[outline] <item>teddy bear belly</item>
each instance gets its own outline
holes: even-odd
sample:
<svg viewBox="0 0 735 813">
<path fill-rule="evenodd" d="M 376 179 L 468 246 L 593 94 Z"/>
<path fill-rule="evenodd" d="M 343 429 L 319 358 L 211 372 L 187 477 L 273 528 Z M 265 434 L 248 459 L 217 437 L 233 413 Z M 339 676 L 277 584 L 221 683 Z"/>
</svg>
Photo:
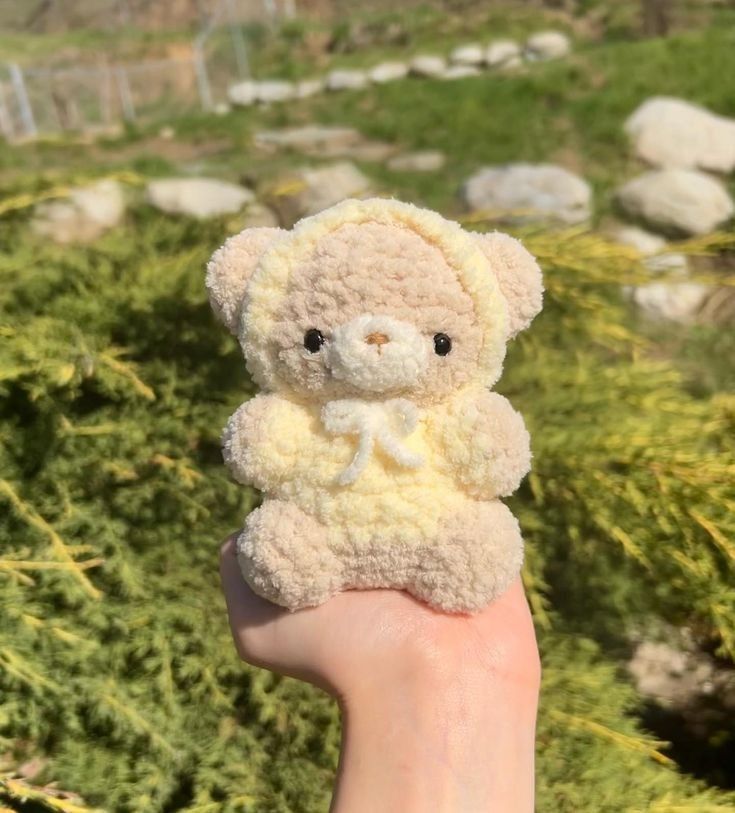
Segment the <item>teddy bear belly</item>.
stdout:
<svg viewBox="0 0 735 813">
<path fill-rule="evenodd" d="M 370 546 L 376 543 L 420 544 L 435 536 L 441 518 L 458 510 L 467 498 L 453 483 L 439 473 L 426 468 L 416 469 L 385 470 L 378 462 L 372 462 L 355 483 L 348 486 L 335 485 L 333 479 L 327 484 L 294 482 L 284 487 L 278 497 L 292 503 L 330 529 L 333 544 L 339 546 L 340 541 L 346 541 L 352 546 Z"/>
</svg>

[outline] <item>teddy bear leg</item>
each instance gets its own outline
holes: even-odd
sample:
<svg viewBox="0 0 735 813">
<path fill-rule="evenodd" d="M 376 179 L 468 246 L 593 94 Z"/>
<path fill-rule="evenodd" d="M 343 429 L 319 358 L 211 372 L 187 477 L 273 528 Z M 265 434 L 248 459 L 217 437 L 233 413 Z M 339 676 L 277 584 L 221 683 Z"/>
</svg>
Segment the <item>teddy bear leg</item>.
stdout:
<svg viewBox="0 0 735 813">
<path fill-rule="evenodd" d="M 341 564 L 328 547 L 328 532 L 326 528 L 293 504 L 278 500 L 266 500 L 262 505 L 249 514 L 237 543 L 238 559 L 243 576 L 254 592 L 275 603 L 293 610 L 321 604 L 341 589 L 343 581 Z"/>
<path fill-rule="evenodd" d="M 459 511 L 443 518 L 435 542 L 423 552 L 416 565 L 413 583 L 406 586 L 409 592 L 436 608 L 448 612 L 474 612 L 484 607 L 507 589 L 520 570 L 523 558 L 523 545 L 518 522 L 507 507 L 499 501 L 487 502 L 469 502 Z"/>
</svg>

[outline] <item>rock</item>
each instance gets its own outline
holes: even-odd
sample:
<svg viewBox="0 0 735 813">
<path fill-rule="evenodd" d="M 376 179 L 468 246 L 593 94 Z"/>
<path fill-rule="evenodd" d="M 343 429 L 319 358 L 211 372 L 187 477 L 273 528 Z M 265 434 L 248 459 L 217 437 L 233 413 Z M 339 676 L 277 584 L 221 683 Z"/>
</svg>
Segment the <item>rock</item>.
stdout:
<svg viewBox="0 0 735 813">
<path fill-rule="evenodd" d="M 343 69 L 331 71 L 327 76 L 326 83 L 327 89 L 331 91 L 350 90 L 357 90 L 365 88 L 369 83 L 369 78 L 366 72 L 361 70 L 351 70 Z"/>
<path fill-rule="evenodd" d="M 398 149 L 396 145 L 385 142 L 371 141 L 366 140 L 342 151 L 333 151 L 332 157 L 347 157 L 358 161 L 375 162 L 384 162 L 396 153 Z"/>
<path fill-rule="evenodd" d="M 529 59 L 538 61 L 556 59 L 566 56 L 571 50 L 571 43 L 567 35 L 561 32 L 552 30 L 540 32 L 531 36 L 526 43 L 526 52 Z"/>
<path fill-rule="evenodd" d="M 43 202 L 37 206 L 31 225 L 35 232 L 60 244 L 89 243 L 121 222 L 125 211 L 125 202 L 122 189 L 116 181 L 104 180 L 88 186 L 73 188 L 66 199 Z"/>
<path fill-rule="evenodd" d="M 644 258 L 643 263 L 646 268 L 655 274 L 664 274 L 678 278 L 670 281 L 653 282 L 641 285 L 627 286 L 625 291 L 647 317 L 654 320 L 665 320 L 685 324 L 694 321 L 711 291 L 711 287 L 687 280 L 688 264 L 686 256 L 678 253 L 661 253 L 666 246 L 666 241 L 658 235 L 654 235 L 636 227 L 626 227 L 617 231 L 613 236 L 619 242 L 637 249 Z"/>
<path fill-rule="evenodd" d="M 308 154 L 334 154 L 335 150 L 342 151 L 359 144 L 363 139 L 361 133 L 354 128 L 333 126 L 306 125 L 306 126 L 289 128 L 280 130 L 264 131 L 256 133 L 254 137 L 254 142 L 257 147 L 290 149 Z"/>
<path fill-rule="evenodd" d="M 361 133 L 351 127 L 321 127 L 317 125 L 308 125 L 304 127 L 293 127 L 282 130 L 268 130 L 255 134 L 255 146 L 261 149 L 288 149 L 323 158 L 349 157 L 362 161 L 384 161 L 396 152 L 396 146 L 378 141 L 367 141 Z"/>
<path fill-rule="evenodd" d="M 641 694 L 678 705 L 680 699 L 687 698 L 698 691 L 698 686 L 702 680 L 711 677 L 711 669 L 706 667 L 702 673 L 698 668 L 691 669 L 689 655 L 685 652 L 675 649 L 667 644 L 645 641 L 638 645 L 628 665 L 629 670 Z M 687 672 L 696 672 L 686 680 Z"/>
<path fill-rule="evenodd" d="M 671 634 L 678 647 L 667 643 L 643 640 L 637 646 L 627 666 L 641 695 L 654 699 L 666 707 L 680 709 L 700 705 L 702 700 L 714 695 L 721 699 L 725 706 L 735 707 L 735 672 L 720 663 L 708 653 L 697 649 L 686 639 L 679 641 L 675 632 Z"/>
<path fill-rule="evenodd" d="M 473 43 L 459 46 L 452 50 L 449 57 L 450 62 L 456 65 L 477 66 L 484 64 L 485 60 L 485 53 L 483 47 L 479 44 Z"/>
<path fill-rule="evenodd" d="M 308 125 L 307 126 L 260 132 L 255 135 L 254 142 L 257 147 L 263 149 L 288 149 L 320 157 L 350 157 L 358 160 L 373 161 L 384 161 L 396 152 L 396 145 L 365 140 L 361 133 L 353 128 L 330 126 Z"/>
<path fill-rule="evenodd" d="M 251 80 L 245 80 L 229 87 L 227 94 L 231 104 L 238 106 L 249 106 L 255 103 L 256 99 L 256 83 Z"/>
<path fill-rule="evenodd" d="M 687 749 L 688 754 L 701 754 L 713 748 L 719 759 L 718 765 L 731 764 L 728 750 L 733 745 L 729 735 L 735 710 L 735 670 L 727 660 L 713 656 L 707 643 L 687 629 L 679 630 L 670 628 L 661 630 L 661 640 L 640 640 L 627 666 L 637 691 L 647 700 L 644 706 L 644 724 L 655 729 L 659 736 L 672 742 L 674 749 Z"/>
<path fill-rule="evenodd" d="M 174 128 L 168 125 L 161 128 L 158 133 L 159 138 L 166 140 L 173 140 L 176 134 Z"/>
<path fill-rule="evenodd" d="M 652 97 L 638 107 L 625 123 L 624 128 L 630 138 L 636 155 L 654 166 L 692 169 L 696 168 L 725 173 L 735 170 L 735 120 L 719 116 L 704 108 L 681 99 L 666 97 Z"/>
<path fill-rule="evenodd" d="M 653 320 L 661 320 L 670 321 L 682 324 L 688 324 L 696 321 L 698 314 L 711 291 L 711 287 L 700 283 L 692 282 L 676 282 L 672 283 L 662 282 L 635 286 L 632 292 L 632 298 L 635 303 L 647 317 Z"/>
<path fill-rule="evenodd" d="M 324 91 L 325 87 L 325 82 L 321 79 L 306 79 L 297 82 L 295 92 L 296 98 L 301 99 L 308 98 Z"/>
<path fill-rule="evenodd" d="M 409 69 L 407 64 L 400 62 L 384 62 L 377 65 L 369 71 L 369 77 L 372 82 L 379 84 L 385 83 L 402 79 L 408 75 Z"/>
<path fill-rule="evenodd" d="M 686 256 L 678 253 L 667 253 L 663 251 L 668 243 L 660 236 L 653 234 L 637 227 L 629 226 L 617 230 L 612 236 L 618 242 L 636 249 L 644 259 L 644 264 L 650 271 L 677 272 L 684 273 L 688 272 L 688 262 Z"/>
<path fill-rule="evenodd" d="M 518 163 L 483 168 L 465 182 L 459 194 L 470 211 L 486 211 L 502 220 L 513 222 L 556 221 L 572 225 L 589 219 L 592 195 L 589 183 L 562 167 L 551 164 L 537 164 Z"/>
<path fill-rule="evenodd" d="M 410 73 L 417 76 L 428 78 L 436 78 L 442 75 L 445 71 L 447 67 L 446 61 L 442 56 L 428 55 L 420 55 L 413 58 L 409 65 Z"/>
<path fill-rule="evenodd" d="M 296 88 L 293 82 L 278 80 L 264 80 L 256 83 L 255 92 L 256 100 L 262 103 L 275 103 L 288 101 L 296 97 Z"/>
<path fill-rule="evenodd" d="M 284 177 L 280 183 L 271 190 L 269 197 L 273 207 L 277 212 L 282 226 L 289 227 L 302 217 L 316 213 L 346 198 L 363 197 L 370 191 L 370 181 L 352 164 L 347 161 L 317 168 L 303 168 L 288 176 Z"/>
<path fill-rule="evenodd" d="M 473 66 L 461 65 L 451 65 L 439 76 L 442 80 L 452 80 L 477 76 L 481 73 L 479 69 Z"/>
<path fill-rule="evenodd" d="M 215 179 L 201 178 L 173 178 L 151 181 L 146 188 L 147 201 L 156 208 L 169 214 L 183 214 L 201 220 L 236 213 L 246 204 L 254 200 L 254 196 L 251 191 L 240 186 Z"/>
<path fill-rule="evenodd" d="M 489 67 L 498 68 L 514 68 L 522 65 L 522 52 L 520 47 L 516 42 L 509 40 L 500 40 L 492 43 L 488 46 L 485 55 L 485 62 Z"/>
<path fill-rule="evenodd" d="M 642 219 L 655 228 L 692 235 L 701 235 L 709 233 L 732 216 L 734 210 L 733 202 L 725 188 L 717 181 L 705 174 L 691 170 L 667 169 L 647 172 L 627 182 L 617 191 L 617 198 L 624 210 L 634 217 Z"/>
<path fill-rule="evenodd" d="M 634 248 L 643 256 L 648 256 L 656 253 L 660 251 L 665 247 L 666 243 L 665 239 L 658 235 L 653 234 L 637 227 L 631 226 L 627 226 L 618 229 L 613 232 L 611 236 L 618 243 Z"/>
<path fill-rule="evenodd" d="M 259 202 L 255 201 L 247 207 L 240 225 L 240 229 L 258 227 L 278 227 L 280 224 L 277 216 L 273 210 Z"/>
<path fill-rule="evenodd" d="M 442 168 L 445 163 L 445 157 L 443 153 L 439 151 L 430 151 L 426 150 L 401 154 L 390 159 L 387 164 L 388 169 L 399 172 L 433 172 Z"/>
</svg>

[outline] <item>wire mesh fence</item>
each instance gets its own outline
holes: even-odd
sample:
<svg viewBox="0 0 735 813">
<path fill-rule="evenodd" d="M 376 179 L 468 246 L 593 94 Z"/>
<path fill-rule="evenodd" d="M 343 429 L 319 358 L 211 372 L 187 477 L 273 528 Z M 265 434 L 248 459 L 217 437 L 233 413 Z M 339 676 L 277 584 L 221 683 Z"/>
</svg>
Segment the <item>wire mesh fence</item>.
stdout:
<svg viewBox="0 0 735 813">
<path fill-rule="evenodd" d="M 15 63 L 0 65 L 0 133 L 8 140 L 14 141 L 71 131 L 103 131 L 117 127 L 124 121 L 144 121 L 151 117 L 173 117 L 198 108 L 208 110 L 226 102 L 228 85 L 249 75 L 248 46 L 242 23 L 272 21 L 292 16 L 293 0 L 221 0 L 196 37 L 174 57 L 122 64 L 104 58 L 95 63 L 56 67 L 21 66 Z"/>
<path fill-rule="evenodd" d="M 0 0 L 0 26 L 5 31 L 11 30 L 44 33 L 85 29 L 90 30 L 116 30 L 127 27 L 146 31 L 179 30 L 205 24 L 213 16 L 220 13 L 220 6 L 227 6 L 231 17 L 240 22 L 262 21 L 295 13 L 297 0 Z M 298 0 L 299 4 L 309 7 L 320 0 Z"/>
</svg>

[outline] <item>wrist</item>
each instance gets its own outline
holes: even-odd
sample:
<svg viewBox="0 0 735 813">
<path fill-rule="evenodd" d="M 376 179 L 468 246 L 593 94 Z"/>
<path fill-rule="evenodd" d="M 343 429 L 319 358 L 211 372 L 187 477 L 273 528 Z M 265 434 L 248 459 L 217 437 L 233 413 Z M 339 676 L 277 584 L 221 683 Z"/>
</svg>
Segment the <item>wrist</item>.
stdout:
<svg viewBox="0 0 735 813">
<path fill-rule="evenodd" d="M 343 737 L 340 773 L 333 808 L 334 813 L 355 813 L 377 809 L 407 813 L 430 810 L 442 813 L 475 813 L 499 809 L 507 813 L 530 813 L 533 809 L 533 759 L 535 720 L 538 687 L 533 671 L 507 669 L 500 659 L 492 666 L 462 665 L 462 658 L 435 663 L 430 658 L 392 668 L 389 680 L 380 675 L 368 675 L 342 699 Z"/>
</svg>

